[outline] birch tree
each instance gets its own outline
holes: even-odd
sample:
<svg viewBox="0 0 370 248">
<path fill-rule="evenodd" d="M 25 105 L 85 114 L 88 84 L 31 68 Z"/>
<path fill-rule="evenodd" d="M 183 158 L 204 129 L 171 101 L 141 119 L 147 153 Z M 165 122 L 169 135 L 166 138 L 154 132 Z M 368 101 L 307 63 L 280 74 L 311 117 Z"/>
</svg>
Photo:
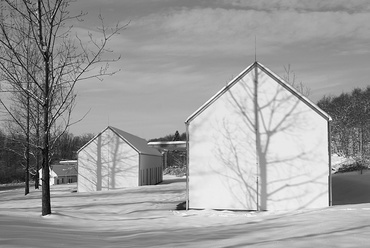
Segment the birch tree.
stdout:
<svg viewBox="0 0 370 248">
<path fill-rule="evenodd" d="M 60 136 L 64 133 L 71 124 L 71 115 L 76 99 L 74 89 L 77 82 L 85 79 L 100 78 L 105 75 L 110 75 L 115 72 L 108 72 L 108 63 L 119 59 L 119 57 L 110 59 L 105 56 L 111 51 L 107 49 L 107 42 L 124 27 L 116 25 L 112 28 L 106 27 L 101 16 L 99 16 L 101 23 L 100 33 L 102 38 L 96 39 L 91 33 L 87 33 L 88 41 L 73 35 L 71 21 L 79 21 L 83 14 L 72 16 L 68 10 L 70 6 L 71 0 L 39 0 L 35 1 L 23 0 L 3 0 L 1 4 L 0 31 L 0 68 L 2 79 L 12 88 L 28 97 L 39 107 L 41 115 L 41 144 L 33 144 L 41 150 L 42 156 L 42 215 L 51 214 L 49 174 L 51 153 L 55 144 Z M 31 50 L 34 56 L 26 56 L 24 50 Z M 8 107 L 8 114 L 12 114 Z M 3 101 L 4 108 L 7 103 Z"/>
</svg>

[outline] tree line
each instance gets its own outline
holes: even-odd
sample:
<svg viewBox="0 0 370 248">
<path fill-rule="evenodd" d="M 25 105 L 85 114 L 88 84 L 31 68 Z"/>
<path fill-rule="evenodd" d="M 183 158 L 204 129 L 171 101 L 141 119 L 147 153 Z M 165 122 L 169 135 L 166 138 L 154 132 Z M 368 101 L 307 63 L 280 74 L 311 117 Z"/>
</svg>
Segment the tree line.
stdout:
<svg viewBox="0 0 370 248">
<path fill-rule="evenodd" d="M 338 96 L 324 96 L 322 99 L 318 101 L 317 105 L 332 117 L 331 130 L 331 145 L 332 153 L 348 157 L 353 157 L 363 162 L 370 158 L 370 87 L 369 85 L 366 89 L 356 88 L 349 93 L 343 93 Z"/>
<path fill-rule="evenodd" d="M 27 174 L 26 165 L 26 158 L 25 154 L 26 138 L 23 134 L 11 133 L 0 130 L 0 184 L 5 184 L 19 182 L 25 182 L 26 172 Z M 77 151 L 95 135 L 91 134 L 86 134 L 75 136 L 71 133 L 65 132 L 58 140 L 51 154 L 51 164 L 57 164 L 63 160 L 73 160 L 77 159 Z M 38 188 L 38 175 L 37 171 L 41 168 L 41 156 L 40 151 L 36 148 L 30 148 L 30 156 L 28 172 L 31 177 L 31 182 L 35 181 L 35 188 Z"/>
<path fill-rule="evenodd" d="M 25 133 L 19 131 L 18 125 L 13 120 L 8 120 L 2 131 L 0 128 L 0 184 L 5 184 L 19 182 L 25 182 L 25 177 L 27 173 L 26 166 L 26 154 L 27 138 Z M 69 132 L 64 132 L 59 138 L 52 151 L 50 157 L 50 164 L 57 164 L 63 160 L 73 160 L 77 159 L 77 151 L 85 144 L 94 137 L 94 134 L 90 133 L 79 135 L 76 136 Z M 30 157 L 28 173 L 31 175 L 31 181 L 35 181 L 35 188 L 38 188 L 38 175 L 37 171 L 41 168 L 41 151 L 36 147 L 32 145 L 29 151 Z M 180 134 L 177 130 L 174 134 L 168 134 L 163 137 L 150 139 L 149 141 L 186 141 L 186 132 Z M 32 131 L 36 128 L 32 126 L 31 131 L 30 139 L 33 143 L 36 138 L 37 140 L 36 132 Z"/>
<path fill-rule="evenodd" d="M 148 143 L 149 142 L 166 141 L 186 141 L 186 133 L 184 132 L 180 134 L 177 130 L 174 134 L 169 134 L 162 137 L 149 139 Z"/>
</svg>

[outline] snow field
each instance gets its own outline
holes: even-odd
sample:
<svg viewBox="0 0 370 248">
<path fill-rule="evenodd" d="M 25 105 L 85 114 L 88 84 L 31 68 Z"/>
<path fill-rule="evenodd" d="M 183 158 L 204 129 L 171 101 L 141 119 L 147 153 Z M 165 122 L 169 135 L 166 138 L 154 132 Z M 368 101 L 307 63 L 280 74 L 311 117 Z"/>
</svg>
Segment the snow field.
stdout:
<svg viewBox="0 0 370 248">
<path fill-rule="evenodd" d="M 370 204 L 339 205 L 322 209 L 306 210 L 290 212 L 262 212 L 199 210 L 176 210 L 176 206 L 185 201 L 185 179 L 166 175 L 162 184 L 121 190 L 86 193 L 73 193 L 77 184 L 51 186 L 53 215 L 41 217 L 41 192 L 33 190 L 27 197 L 23 195 L 24 189 L 16 189 L 0 192 L 0 247 L 140 247 L 304 247 L 367 247 L 370 230 Z M 358 182 L 353 188 L 366 188 L 367 174 L 352 174 L 347 177 L 339 174 L 333 175 L 333 190 L 343 190 L 343 194 L 333 193 L 333 201 L 338 203 L 344 199 L 348 199 L 351 190 L 344 191 L 353 181 Z M 353 200 L 361 198 L 358 194 Z"/>
</svg>

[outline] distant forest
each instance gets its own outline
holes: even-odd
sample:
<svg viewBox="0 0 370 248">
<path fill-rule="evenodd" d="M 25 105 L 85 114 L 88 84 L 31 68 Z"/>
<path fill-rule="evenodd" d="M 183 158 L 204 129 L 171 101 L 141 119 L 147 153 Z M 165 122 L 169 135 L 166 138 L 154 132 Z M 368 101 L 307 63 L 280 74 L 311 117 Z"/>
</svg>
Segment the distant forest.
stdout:
<svg viewBox="0 0 370 248">
<path fill-rule="evenodd" d="M 0 184 L 12 183 L 25 181 L 25 167 L 26 163 L 25 150 L 25 137 L 20 134 L 15 134 L 7 133 L 1 130 L 0 131 Z M 78 136 L 74 136 L 73 134 L 66 132 L 61 136 L 52 153 L 51 163 L 55 164 L 62 160 L 70 160 L 77 159 L 77 150 L 90 140 L 95 135 L 91 134 L 86 134 Z M 30 170 L 31 178 L 35 176 L 38 163 L 38 168 L 41 168 L 41 157 L 36 146 L 31 150 L 30 165 Z"/>
<path fill-rule="evenodd" d="M 169 134 L 163 137 L 150 139 L 148 142 L 165 141 L 186 141 L 186 134 L 184 131 L 181 135 L 177 130 L 174 134 Z"/>
<path fill-rule="evenodd" d="M 332 117 L 331 130 L 331 148 L 332 152 L 342 156 L 355 158 L 358 163 L 368 166 L 370 165 L 370 87 L 369 85 L 366 89 L 356 88 L 350 93 L 343 93 L 338 96 L 325 96 L 317 103 L 320 108 L 326 112 Z"/>
<path fill-rule="evenodd" d="M 357 88 L 349 93 L 343 93 L 338 96 L 325 96 L 316 104 L 331 116 L 333 120 L 331 124 L 331 151 L 342 156 L 355 158 L 358 163 L 366 165 L 370 165 L 370 86 L 364 89 Z M 19 132 L 10 132 L 7 127 L 8 132 L 0 129 L 0 184 L 16 182 L 24 182 L 25 178 L 25 137 Z M 51 163 L 57 163 L 62 160 L 68 159 L 77 159 L 77 150 L 95 136 L 92 134 L 87 134 L 76 136 L 67 132 L 61 136 L 52 153 L 51 159 Z M 39 148 L 33 147 L 31 150 L 30 169 L 31 177 L 36 174 L 37 163 L 41 168 L 41 160 Z M 162 141 L 186 141 L 186 132 L 181 133 L 177 132 L 162 137 L 150 139 L 149 142 Z"/>
</svg>

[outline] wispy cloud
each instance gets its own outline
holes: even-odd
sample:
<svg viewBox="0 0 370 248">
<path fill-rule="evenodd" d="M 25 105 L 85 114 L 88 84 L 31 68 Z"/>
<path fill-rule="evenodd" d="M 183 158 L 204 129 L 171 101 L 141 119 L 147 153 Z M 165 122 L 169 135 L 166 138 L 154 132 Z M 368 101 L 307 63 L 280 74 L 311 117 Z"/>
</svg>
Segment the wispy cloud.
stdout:
<svg viewBox="0 0 370 248">
<path fill-rule="evenodd" d="M 81 95 L 78 109 L 84 113 L 91 107 L 91 112 L 82 126 L 84 130 L 89 126 L 99 132 L 108 118 L 120 127 L 136 134 L 145 133 L 144 137 L 157 137 L 183 127 L 183 121 L 239 72 L 253 62 L 255 50 L 255 37 L 257 37 L 258 60 L 279 74 L 284 74 L 283 65 L 292 64 L 298 78 L 311 89 L 313 100 L 318 100 L 324 94 L 335 94 L 344 89 L 349 89 L 369 78 L 368 60 L 370 33 L 370 1 L 366 0 L 349 1 L 345 0 L 326 1 L 318 0 L 220 0 L 185 1 L 179 0 L 138 1 L 126 0 L 91 1 L 83 0 L 79 5 L 96 14 L 101 10 L 108 26 L 120 21 L 124 24 L 131 20 L 127 29 L 113 39 L 108 46 L 114 50 L 115 54 L 122 54 L 120 62 L 111 64 L 113 69 L 122 69 L 116 76 L 106 78 L 103 82 L 94 81 L 79 84 L 77 89 Z M 97 21 L 86 19 L 86 22 L 78 26 L 81 37 L 88 30 L 92 31 L 97 25 Z M 98 38 L 100 33 L 94 33 Z"/>
<path fill-rule="evenodd" d="M 265 11 L 284 10 L 308 11 L 327 12 L 335 12 L 340 11 L 352 13 L 359 12 L 366 12 L 370 11 L 370 2 L 366 0 L 357 0 L 353 1 L 343 0 L 331 0 L 333 1 L 325 0 L 326 1 L 320 0 L 271 0 L 267 1 L 255 0 L 220 0 L 216 2 L 226 7 L 229 6 L 241 8 L 246 8 Z"/>
<path fill-rule="evenodd" d="M 202 54 L 213 52 L 226 53 L 239 53 L 241 48 L 247 43 L 252 43 L 255 35 L 263 43 L 263 47 L 269 51 L 273 49 L 281 49 L 281 46 L 301 42 L 310 42 L 314 45 L 323 42 L 335 42 L 339 39 L 345 39 L 361 41 L 370 39 L 370 14 L 361 12 L 357 13 L 339 12 L 303 12 L 288 9 L 281 11 L 276 11 L 245 9 L 201 8 L 191 9 L 186 8 L 179 10 L 174 10 L 164 13 L 158 13 L 143 17 L 133 23 L 133 28 L 152 37 L 145 42 L 141 41 L 143 50 L 147 52 L 158 51 L 175 54 L 189 53 Z"/>
</svg>

